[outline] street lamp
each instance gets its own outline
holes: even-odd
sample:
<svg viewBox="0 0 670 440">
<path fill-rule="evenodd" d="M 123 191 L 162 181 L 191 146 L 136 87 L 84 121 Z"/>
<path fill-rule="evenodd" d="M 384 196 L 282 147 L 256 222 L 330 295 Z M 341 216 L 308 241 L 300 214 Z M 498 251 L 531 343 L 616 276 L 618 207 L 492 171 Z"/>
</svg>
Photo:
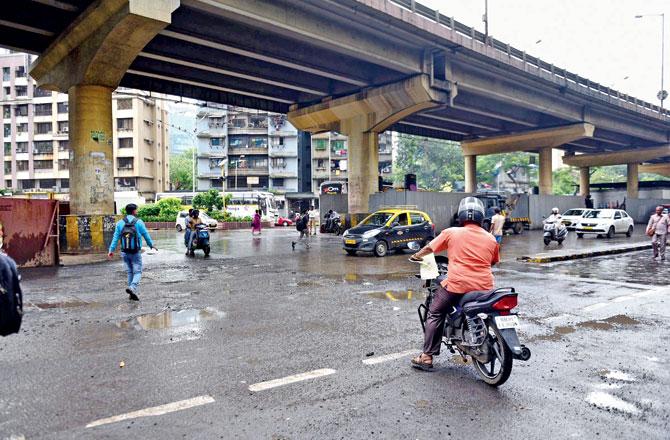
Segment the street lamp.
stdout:
<svg viewBox="0 0 670 440">
<path fill-rule="evenodd" d="M 235 190 L 239 189 L 238 188 L 238 178 L 237 180 L 238 173 L 238 169 L 241 161 L 242 163 L 244 160 L 245 155 L 240 155 L 240 156 L 236 162 L 235 169 Z"/>
<path fill-rule="evenodd" d="M 657 97 L 661 102 L 660 106 L 662 111 L 664 107 L 664 101 L 668 96 L 668 92 L 664 90 L 664 54 L 665 50 L 664 47 L 665 39 L 664 35 L 665 31 L 664 12 L 659 14 L 652 14 L 636 15 L 635 18 L 640 19 L 646 17 L 661 17 L 661 22 L 662 26 L 661 33 L 661 86 L 660 90 L 657 95 Z"/>
</svg>

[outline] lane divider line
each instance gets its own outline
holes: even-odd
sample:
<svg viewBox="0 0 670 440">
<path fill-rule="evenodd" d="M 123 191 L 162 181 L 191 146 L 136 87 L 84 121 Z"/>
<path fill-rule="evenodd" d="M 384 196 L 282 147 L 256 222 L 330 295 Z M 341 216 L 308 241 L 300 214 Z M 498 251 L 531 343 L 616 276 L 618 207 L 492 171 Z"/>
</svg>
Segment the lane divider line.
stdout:
<svg viewBox="0 0 670 440">
<path fill-rule="evenodd" d="M 362 360 L 362 363 L 366 365 L 374 365 L 402 358 L 420 353 L 420 350 L 412 349 L 414 350 L 409 350 L 397 353 L 393 353 L 385 355 L 374 357 L 367 358 Z"/>
<path fill-rule="evenodd" d="M 257 383 L 255 384 L 249 385 L 248 390 L 254 392 L 263 391 L 269 389 L 294 383 L 306 380 L 309 380 L 334 374 L 337 372 L 334 369 L 324 368 L 285 377 Z"/>
<path fill-rule="evenodd" d="M 164 415 L 170 413 L 208 404 L 215 402 L 214 398 L 208 395 L 203 395 L 188 399 L 174 402 L 158 406 L 143 409 L 93 421 L 86 425 L 86 428 L 90 428 L 136 418 Z"/>
</svg>

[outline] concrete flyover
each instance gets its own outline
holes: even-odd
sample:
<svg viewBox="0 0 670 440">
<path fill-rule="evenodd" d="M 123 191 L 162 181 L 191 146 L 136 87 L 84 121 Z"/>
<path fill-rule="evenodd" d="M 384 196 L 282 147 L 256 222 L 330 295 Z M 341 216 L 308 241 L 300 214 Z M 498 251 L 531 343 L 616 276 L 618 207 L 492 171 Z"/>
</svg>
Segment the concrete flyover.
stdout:
<svg viewBox="0 0 670 440">
<path fill-rule="evenodd" d="M 549 174 L 551 148 L 559 148 L 574 156 L 648 150 L 670 143 L 670 114 L 651 104 L 632 98 L 520 51 L 411 0 L 61 0 L 57 2 L 8 2 L 0 13 L 0 44 L 42 55 L 31 72 L 40 85 L 71 92 L 75 157 L 86 170 L 72 172 L 74 211 L 92 213 L 111 212 L 111 192 L 102 188 L 112 185 L 106 142 L 110 132 L 106 104 L 107 90 L 117 85 L 290 114 L 291 121 L 304 130 L 316 132 L 337 127 L 352 138 L 350 176 L 355 191 L 350 191 L 350 212 L 366 212 L 369 193 L 375 191 L 376 168 L 375 133 L 382 129 L 465 142 L 472 153 L 465 158 L 471 187 L 475 182 L 477 143 L 489 140 L 489 151 L 509 151 L 517 140 L 519 150 L 539 152 L 542 193 L 551 193 Z M 90 103 L 97 109 L 95 117 L 81 115 Z M 580 182 L 588 184 L 588 170 L 582 170 Z M 649 163 L 664 162 L 664 156 L 655 156 Z M 630 165 L 632 180 L 638 165 Z"/>
</svg>

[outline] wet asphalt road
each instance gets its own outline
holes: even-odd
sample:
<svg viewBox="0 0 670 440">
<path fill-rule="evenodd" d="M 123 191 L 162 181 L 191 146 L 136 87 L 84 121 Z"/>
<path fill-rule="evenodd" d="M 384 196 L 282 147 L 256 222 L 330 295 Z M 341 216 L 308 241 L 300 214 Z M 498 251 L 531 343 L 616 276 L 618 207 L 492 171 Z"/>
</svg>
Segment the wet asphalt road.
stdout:
<svg viewBox="0 0 670 440">
<path fill-rule="evenodd" d="M 361 361 L 421 348 L 422 336 L 415 309 L 424 296 L 406 255 L 348 257 L 340 250 L 338 238 L 316 237 L 310 250 L 290 251 L 294 229 L 274 229 L 253 240 L 247 232 L 214 232 L 212 258 L 183 256 L 181 238 L 172 232 L 156 233 L 160 253 L 146 256 L 140 303 L 129 303 L 124 292 L 125 273 L 121 262 L 24 271 L 26 314 L 21 334 L 0 340 L 0 438 L 22 435 L 29 438 L 247 438 L 251 439 L 370 438 L 446 438 L 492 436 L 503 438 L 668 438 L 670 373 L 668 288 L 670 264 L 653 263 L 646 252 L 544 265 L 518 263 L 509 258 L 496 269 L 497 286 L 514 286 L 520 293 L 521 338 L 534 351 L 530 362 L 516 362 L 510 380 L 500 389 L 491 389 L 478 378 L 473 368 L 444 351 L 433 373 L 416 372 L 408 366 L 408 355 L 367 365 Z M 259 391 L 256 384 L 320 369 L 324 376 Z M 515 246 L 533 246 L 534 234 L 506 238 L 504 254 L 512 254 Z M 86 428 L 89 423 L 126 413 L 142 416 Z M 186 410 L 169 404 L 189 399 Z M 166 414 L 149 416 L 161 404 Z"/>
</svg>

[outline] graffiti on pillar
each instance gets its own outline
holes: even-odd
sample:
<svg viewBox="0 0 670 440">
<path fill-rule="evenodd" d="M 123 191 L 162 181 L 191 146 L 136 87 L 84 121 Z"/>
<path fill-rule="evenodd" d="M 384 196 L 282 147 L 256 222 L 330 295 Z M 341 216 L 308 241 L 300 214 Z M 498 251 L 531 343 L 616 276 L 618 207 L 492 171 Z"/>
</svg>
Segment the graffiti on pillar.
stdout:
<svg viewBox="0 0 670 440">
<path fill-rule="evenodd" d="M 105 142 L 106 138 L 105 132 L 100 130 L 93 130 L 90 132 L 91 138 L 92 140 L 99 143 L 101 142 Z"/>
<path fill-rule="evenodd" d="M 99 203 L 103 201 L 108 190 L 108 185 L 109 183 L 107 178 L 100 167 L 94 168 L 95 178 L 94 184 L 90 188 L 90 203 L 93 204 Z"/>
</svg>

